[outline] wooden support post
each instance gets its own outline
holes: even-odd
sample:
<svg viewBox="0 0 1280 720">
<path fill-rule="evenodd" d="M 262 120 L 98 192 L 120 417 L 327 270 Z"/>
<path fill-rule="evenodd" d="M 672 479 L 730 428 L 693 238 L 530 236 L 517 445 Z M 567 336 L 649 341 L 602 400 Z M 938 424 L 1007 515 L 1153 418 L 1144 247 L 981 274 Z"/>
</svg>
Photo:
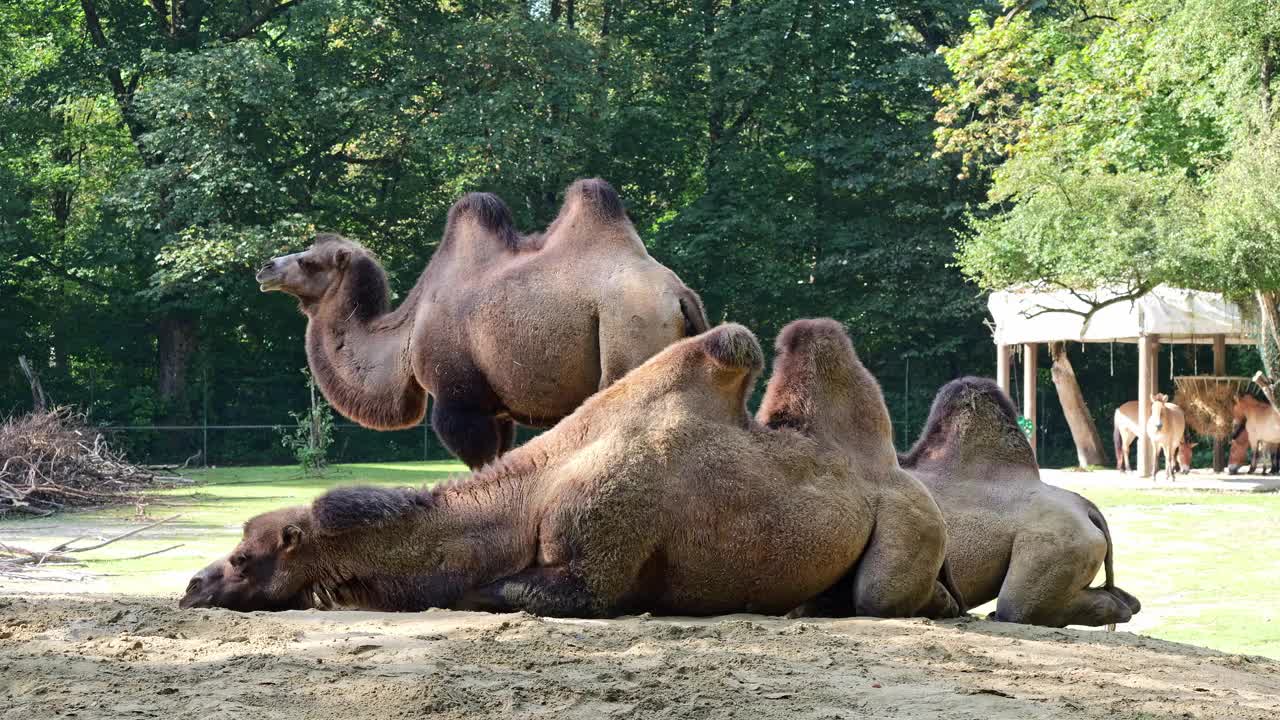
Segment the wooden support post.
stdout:
<svg viewBox="0 0 1280 720">
<path fill-rule="evenodd" d="M 1226 355 L 1225 334 L 1216 334 L 1213 339 L 1213 372 L 1215 376 L 1222 377 L 1226 375 Z M 1226 455 L 1223 440 L 1215 439 L 1213 445 L 1213 469 L 1216 474 L 1222 473 L 1226 468 Z"/>
<path fill-rule="evenodd" d="M 1012 397 L 1011 372 L 1011 361 L 1012 349 L 1010 345 L 996 345 L 997 352 L 996 369 L 996 379 L 999 386 L 1008 396 Z"/>
<path fill-rule="evenodd" d="M 1023 370 L 1023 415 L 1031 421 L 1030 445 L 1033 452 L 1038 458 L 1037 443 L 1038 428 L 1037 423 L 1037 394 L 1036 390 L 1038 366 L 1038 345 L 1034 343 L 1026 343 L 1024 347 Z"/>
<path fill-rule="evenodd" d="M 1156 359 L 1158 355 L 1158 339 L 1152 336 L 1140 336 L 1138 340 L 1139 358 L 1138 401 L 1139 405 L 1138 422 L 1140 433 L 1137 440 L 1138 450 L 1138 473 L 1140 477 L 1152 477 L 1154 473 L 1153 460 L 1153 447 L 1146 434 L 1147 421 L 1151 413 L 1151 398 L 1155 393 Z"/>
</svg>

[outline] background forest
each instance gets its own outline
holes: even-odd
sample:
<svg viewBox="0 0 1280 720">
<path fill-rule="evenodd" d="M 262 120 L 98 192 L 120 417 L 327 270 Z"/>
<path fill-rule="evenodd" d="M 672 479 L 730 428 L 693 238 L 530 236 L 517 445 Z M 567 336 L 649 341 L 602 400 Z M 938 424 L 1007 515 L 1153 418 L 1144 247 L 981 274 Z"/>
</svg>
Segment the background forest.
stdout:
<svg viewBox="0 0 1280 720">
<path fill-rule="evenodd" d="M 300 248 L 316 229 L 340 231 L 375 249 L 404 293 L 435 249 L 449 204 L 471 189 L 498 192 L 528 231 L 550 222 L 564 187 L 577 177 L 602 176 L 618 187 L 649 250 L 702 294 L 712 321 L 742 321 L 769 345 L 782 323 L 821 314 L 843 321 L 886 392 L 902 445 L 915 438 L 937 386 L 960 374 L 993 372 L 983 290 L 1031 280 L 1144 289 L 1160 282 L 1223 291 L 1273 311 L 1280 282 L 1280 145 L 1272 134 L 1271 76 L 1280 47 L 1280 8 L 1267 0 L 1144 0 L 1128 2 L 1037 2 L 738 0 L 558 0 L 407 3 L 375 0 L 8 0 L 0 5 L 0 413 L 29 410 L 33 397 L 16 357 L 30 357 L 52 402 L 81 406 L 99 423 L 125 426 L 283 424 L 308 404 L 301 316 L 287 297 L 259 293 L 251 272 L 266 257 Z M 1071 357 L 1100 429 L 1133 390 L 1137 354 L 1132 346 L 1076 348 Z M 343 460 L 444 457 L 426 432 L 377 433 L 340 428 L 334 453 Z M 218 465 L 288 459 L 270 429 L 211 432 L 208 459 Z M 199 431 L 127 432 L 117 437 L 142 459 L 181 460 L 201 448 Z M 1075 455 L 1045 370 L 1041 454 L 1046 464 L 1069 464 Z M 1162 358 L 1162 378 L 1209 368 L 1208 358 L 1180 350 Z M 1260 357 L 1249 348 L 1232 355 L 1233 371 L 1253 374 Z"/>
</svg>

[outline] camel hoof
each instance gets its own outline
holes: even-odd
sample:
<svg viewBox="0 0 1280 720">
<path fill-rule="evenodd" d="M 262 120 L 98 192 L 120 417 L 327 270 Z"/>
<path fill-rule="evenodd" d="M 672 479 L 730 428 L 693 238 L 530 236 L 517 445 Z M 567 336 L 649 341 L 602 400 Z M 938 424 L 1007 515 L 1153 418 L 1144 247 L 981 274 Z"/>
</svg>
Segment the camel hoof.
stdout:
<svg viewBox="0 0 1280 720">
<path fill-rule="evenodd" d="M 1106 631 L 1109 632 L 1115 632 L 1116 628 L 1116 623 L 1109 623 L 1106 627 Z"/>
</svg>

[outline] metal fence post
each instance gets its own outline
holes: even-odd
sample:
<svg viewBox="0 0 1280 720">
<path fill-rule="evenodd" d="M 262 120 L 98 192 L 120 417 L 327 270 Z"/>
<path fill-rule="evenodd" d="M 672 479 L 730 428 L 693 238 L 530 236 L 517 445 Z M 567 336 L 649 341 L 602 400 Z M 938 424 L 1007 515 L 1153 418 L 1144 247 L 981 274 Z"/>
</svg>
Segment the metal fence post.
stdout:
<svg viewBox="0 0 1280 720">
<path fill-rule="evenodd" d="M 202 368 L 202 391 L 203 397 L 202 420 L 202 453 L 203 463 L 206 468 L 210 466 L 208 448 L 208 421 L 209 403 L 207 361 Z"/>
</svg>

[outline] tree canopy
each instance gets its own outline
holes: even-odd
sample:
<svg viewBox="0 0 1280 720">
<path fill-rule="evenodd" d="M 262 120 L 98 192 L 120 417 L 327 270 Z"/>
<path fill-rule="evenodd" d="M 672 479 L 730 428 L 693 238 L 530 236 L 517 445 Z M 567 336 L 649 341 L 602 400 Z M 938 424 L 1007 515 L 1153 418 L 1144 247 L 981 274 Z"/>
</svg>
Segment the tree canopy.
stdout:
<svg viewBox="0 0 1280 720">
<path fill-rule="evenodd" d="M 1276 371 L 1276 301 L 1280 294 L 1280 132 L 1276 127 L 1273 79 L 1280 54 L 1280 5 L 1266 0 L 1022 0 L 997 11 L 977 10 L 963 39 L 943 51 L 954 78 L 938 88 L 938 153 L 960 157 L 964 175 L 990 180 L 987 203 L 967 218 L 959 246 L 959 267 L 986 289 L 1030 283 L 1086 289 L 1116 287 L 1136 296 L 1159 284 L 1222 292 L 1245 301 L 1259 312 L 1264 362 Z"/>
<path fill-rule="evenodd" d="M 370 0 L 33 0 L 0 6 L 0 353 L 0 406 L 9 411 L 30 402 L 14 356 L 34 357 L 53 400 L 87 406 L 100 423 L 182 423 L 207 413 L 213 423 L 273 423 L 306 403 L 300 318 L 288 300 L 258 293 L 251 270 L 275 252 L 298 249 L 315 229 L 341 231 L 376 250 L 401 293 L 407 290 L 437 244 L 448 206 L 467 190 L 495 191 L 510 204 L 521 227 L 537 230 L 554 216 L 560 190 L 576 177 L 601 176 L 616 184 L 650 250 L 702 294 L 713 321 L 743 321 L 768 343 L 783 322 L 820 314 L 843 321 L 886 386 L 903 441 L 918 428 L 934 388 L 963 369 L 989 361 L 980 296 L 950 265 L 967 208 L 982 197 L 984 185 L 959 180 L 964 164 L 951 154 L 934 154 L 935 116 L 960 100 L 933 96 L 932 87 L 949 87 L 976 8 L 983 19 L 1001 10 L 991 1 L 668 0 L 453 0 L 420 4 Z M 1198 163 L 1221 163 L 1234 129 L 1211 124 L 1217 139 L 1194 150 Z M 223 457 L 261 459 L 275 440 L 264 436 L 224 450 Z M 1012 25 L 1034 35 L 1034 13 Z"/>
</svg>

